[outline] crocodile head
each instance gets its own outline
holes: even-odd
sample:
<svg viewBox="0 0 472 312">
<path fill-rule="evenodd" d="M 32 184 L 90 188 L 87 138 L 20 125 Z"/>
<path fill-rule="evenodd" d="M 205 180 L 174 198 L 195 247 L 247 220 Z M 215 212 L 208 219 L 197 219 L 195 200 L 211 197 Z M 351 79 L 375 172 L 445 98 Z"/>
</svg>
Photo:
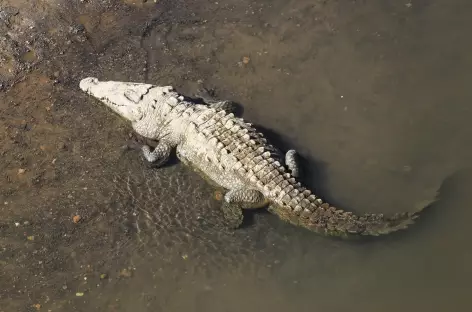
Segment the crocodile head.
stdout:
<svg viewBox="0 0 472 312">
<path fill-rule="evenodd" d="M 88 77 L 81 80 L 79 85 L 82 90 L 87 93 L 98 99 L 118 114 L 132 122 L 135 122 L 143 118 L 144 113 L 149 103 L 143 97 L 150 92 L 148 91 L 155 86 L 150 84 L 112 81 L 100 81 L 96 78 L 92 77 Z"/>
<path fill-rule="evenodd" d="M 172 107 L 166 104 L 183 99 L 171 86 L 158 86 L 150 84 L 129 82 L 109 81 L 100 81 L 96 78 L 92 77 L 88 77 L 81 80 L 79 86 L 85 92 L 99 100 L 118 114 L 131 122 L 134 130 L 141 135 L 150 138 L 157 139 L 162 126 L 166 124 L 170 115 L 168 114 Z"/>
</svg>

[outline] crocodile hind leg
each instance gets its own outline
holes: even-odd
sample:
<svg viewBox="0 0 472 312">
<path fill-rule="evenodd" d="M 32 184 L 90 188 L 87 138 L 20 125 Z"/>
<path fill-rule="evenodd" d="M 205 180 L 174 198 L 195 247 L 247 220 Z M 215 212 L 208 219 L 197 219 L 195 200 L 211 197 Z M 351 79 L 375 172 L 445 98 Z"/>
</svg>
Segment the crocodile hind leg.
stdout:
<svg viewBox="0 0 472 312">
<path fill-rule="evenodd" d="M 161 140 L 152 152 L 151 147 L 147 145 L 142 145 L 141 150 L 144 157 L 148 164 L 154 167 L 159 167 L 166 163 L 170 156 L 173 146 L 167 142 Z"/>
<path fill-rule="evenodd" d="M 285 156 L 285 163 L 288 168 L 291 172 L 291 175 L 295 177 L 298 177 L 300 173 L 300 170 L 298 162 L 297 155 L 296 151 L 292 149 L 292 150 L 287 151 L 286 155 Z"/>
<path fill-rule="evenodd" d="M 267 204 L 268 202 L 262 193 L 257 190 L 251 189 L 234 189 L 227 192 L 224 197 L 224 201 L 222 207 L 222 211 L 226 221 L 227 225 L 232 228 L 239 228 L 243 221 L 242 209 L 250 209 L 261 208 Z"/>
</svg>

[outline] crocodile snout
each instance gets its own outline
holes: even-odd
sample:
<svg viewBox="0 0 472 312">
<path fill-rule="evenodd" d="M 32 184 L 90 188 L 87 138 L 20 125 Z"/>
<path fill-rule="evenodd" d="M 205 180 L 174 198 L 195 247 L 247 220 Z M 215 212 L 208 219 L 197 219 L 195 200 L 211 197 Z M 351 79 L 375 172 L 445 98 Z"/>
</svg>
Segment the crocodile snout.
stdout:
<svg viewBox="0 0 472 312">
<path fill-rule="evenodd" d="M 79 85 L 80 89 L 86 92 L 89 91 L 89 88 L 94 85 L 98 84 L 99 80 L 97 78 L 93 77 L 88 77 L 81 80 Z"/>
</svg>

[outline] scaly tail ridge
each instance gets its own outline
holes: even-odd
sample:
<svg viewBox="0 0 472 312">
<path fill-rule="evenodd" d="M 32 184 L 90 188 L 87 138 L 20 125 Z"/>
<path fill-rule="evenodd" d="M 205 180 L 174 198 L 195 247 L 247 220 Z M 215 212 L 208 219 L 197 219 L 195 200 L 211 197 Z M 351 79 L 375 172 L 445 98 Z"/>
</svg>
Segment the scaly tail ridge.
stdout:
<svg viewBox="0 0 472 312">
<path fill-rule="evenodd" d="M 398 213 L 391 216 L 385 216 L 382 214 L 372 214 L 356 215 L 351 212 L 340 210 L 326 203 L 321 203 L 321 200 L 311 201 L 303 210 L 299 204 L 303 199 L 299 199 L 286 204 L 281 205 L 273 204 L 267 209 L 278 216 L 282 219 L 295 225 L 303 227 L 315 232 L 327 235 L 343 237 L 356 236 L 376 236 L 383 235 L 405 229 L 412 224 L 422 210 L 432 204 L 435 200 L 432 201 L 418 211 L 412 212 Z"/>
</svg>

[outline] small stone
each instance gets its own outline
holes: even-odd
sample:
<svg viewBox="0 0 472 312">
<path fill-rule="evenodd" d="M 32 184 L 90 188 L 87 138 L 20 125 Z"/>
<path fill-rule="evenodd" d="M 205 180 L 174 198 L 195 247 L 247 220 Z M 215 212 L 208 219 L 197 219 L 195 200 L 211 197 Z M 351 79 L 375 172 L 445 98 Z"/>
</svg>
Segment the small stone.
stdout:
<svg viewBox="0 0 472 312">
<path fill-rule="evenodd" d="M 20 175 L 25 173 L 26 171 L 27 170 L 23 168 L 19 168 L 21 169 L 18 169 L 18 174 Z"/>
<path fill-rule="evenodd" d="M 132 276 L 132 272 L 130 270 L 126 269 L 122 269 L 119 274 L 120 276 L 125 277 L 130 277 Z"/>
<path fill-rule="evenodd" d="M 81 218 L 81 216 L 79 215 L 74 215 L 72 219 L 74 223 L 76 223 L 80 222 Z"/>
<path fill-rule="evenodd" d="M 248 64 L 250 62 L 250 58 L 248 56 L 244 56 L 242 59 L 243 64 Z"/>
<path fill-rule="evenodd" d="M 214 194 L 214 199 L 218 201 L 221 201 L 223 199 L 223 195 L 221 191 L 215 191 Z"/>
<path fill-rule="evenodd" d="M 84 293 L 82 292 L 77 292 L 76 295 L 77 297 L 81 297 L 84 296 Z"/>
<path fill-rule="evenodd" d="M 30 241 L 34 241 L 34 236 L 27 236 L 27 239 Z"/>
<path fill-rule="evenodd" d="M 100 279 L 104 279 L 108 277 L 108 275 L 104 273 L 102 274 L 100 274 Z"/>
</svg>

